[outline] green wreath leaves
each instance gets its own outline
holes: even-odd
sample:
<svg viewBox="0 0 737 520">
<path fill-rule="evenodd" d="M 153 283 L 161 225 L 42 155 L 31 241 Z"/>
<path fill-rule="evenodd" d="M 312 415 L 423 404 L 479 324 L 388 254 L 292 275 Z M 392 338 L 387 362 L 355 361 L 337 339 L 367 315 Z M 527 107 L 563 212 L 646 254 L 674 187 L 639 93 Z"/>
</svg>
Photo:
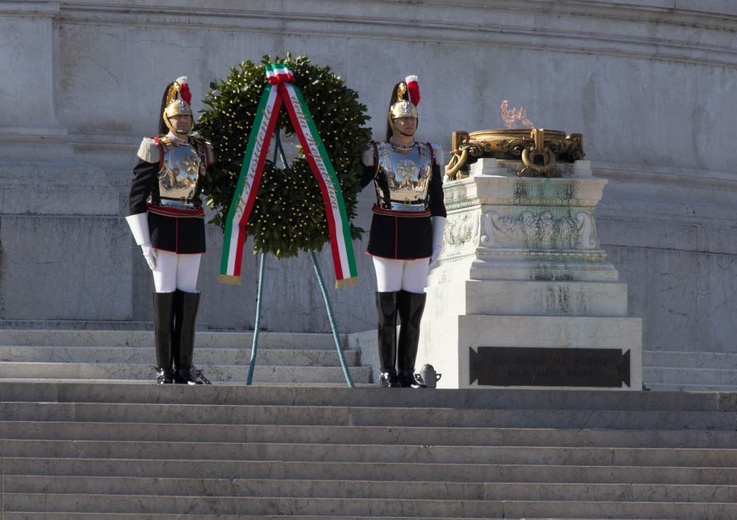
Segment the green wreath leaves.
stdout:
<svg viewBox="0 0 737 520">
<path fill-rule="evenodd" d="M 196 130 L 213 144 L 217 159 L 206 179 L 205 190 L 208 205 L 217 211 L 213 222 L 224 228 L 237 183 L 259 100 L 267 82 L 264 66 L 275 61 L 284 61 L 294 73 L 296 86 L 300 88 L 337 174 L 351 226 L 352 239 L 360 238 L 363 230 L 353 225 L 362 170 L 360 157 L 371 137 L 371 131 L 363 125 L 367 122 L 366 107 L 358 102 L 358 93 L 346 87 L 343 80 L 331 72 L 330 68 L 314 66 L 306 56 L 283 59 L 264 56 L 260 65 L 247 61 L 232 69 L 229 77 L 211 84 L 203 103 L 210 108 L 203 110 Z M 248 236 L 253 239 L 254 251 L 271 253 L 280 258 L 296 256 L 300 250 L 306 252 L 319 251 L 330 238 L 321 192 L 309 166 L 297 149 L 296 158 L 286 167 L 272 155 L 266 163 L 255 204 L 246 229 Z M 278 141 L 282 143 L 296 133 L 285 111 L 281 110 L 272 146 Z"/>
</svg>

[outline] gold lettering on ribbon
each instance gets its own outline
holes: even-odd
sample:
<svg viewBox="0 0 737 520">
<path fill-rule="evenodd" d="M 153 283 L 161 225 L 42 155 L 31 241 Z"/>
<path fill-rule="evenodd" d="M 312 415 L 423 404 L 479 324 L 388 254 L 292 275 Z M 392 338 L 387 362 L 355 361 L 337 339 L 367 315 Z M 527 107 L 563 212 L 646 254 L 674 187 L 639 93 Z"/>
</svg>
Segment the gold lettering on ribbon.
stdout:
<svg viewBox="0 0 737 520">
<path fill-rule="evenodd" d="M 246 178 L 243 190 L 240 197 L 240 203 L 237 207 L 236 213 L 234 218 L 235 222 L 239 222 L 243 216 L 251 193 L 256 175 L 257 166 L 264 149 L 264 144 L 267 139 L 266 131 L 272 118 L 274 105 L 276 97 L 272 91 L 265 107 L 261 124 L 255 137 L 253 150 L 246 174 Z"/>
<path fill-rule="evenodd" d="M 323 180 L 324 185 L 326 186 L 331 208 L 334 210 L 338 210 L 338 202 L 335 188 L 330 177 L 327 167 L 319 151 L 317 140 L 311 131 L 305 115 L 301 108 L 301 106 L 292 87 L 286 89 L 288 94 L 289 100 L 293 106 L 302 135 L 305 142 Z"/>
</svg>

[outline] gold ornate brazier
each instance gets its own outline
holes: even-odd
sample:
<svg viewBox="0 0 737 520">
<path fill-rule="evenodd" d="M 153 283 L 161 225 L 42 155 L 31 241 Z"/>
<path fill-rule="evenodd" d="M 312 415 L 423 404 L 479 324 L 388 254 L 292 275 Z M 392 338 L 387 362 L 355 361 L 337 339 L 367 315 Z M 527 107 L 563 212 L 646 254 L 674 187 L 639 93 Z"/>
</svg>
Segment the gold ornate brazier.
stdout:
<svg viewBox="0 0 737 520">
<path fill-rule="evenodd" d="M 523 166 L 516 174 L 521 177 L 561 177 L 555 168 L 556 162 L 573 162 L 584 157 L 582 134 L 578 133 L 567 135 L 561 131 L 532 128 L 534 129 L 506 129 L 484 130 L 471 132 L 455 131 L 452 135 L 451 159 L 446 168 L 446 175 L 452 180 L 467 177 L 467 167 L 481 157 L 521 161 Z"/>
</svg>

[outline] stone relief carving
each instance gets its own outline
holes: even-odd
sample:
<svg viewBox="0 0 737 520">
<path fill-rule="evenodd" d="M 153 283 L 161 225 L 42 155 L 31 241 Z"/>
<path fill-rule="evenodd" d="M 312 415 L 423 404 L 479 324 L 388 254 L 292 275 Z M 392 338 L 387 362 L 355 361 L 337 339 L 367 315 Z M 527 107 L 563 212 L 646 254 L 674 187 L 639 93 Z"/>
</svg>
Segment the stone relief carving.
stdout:
<svg viewBox="0 0 737 520">
<path fill-rule="evenodd" d="M 473 214 L 465 214 L 447 219 L 444 237 L 444 252 L 458 252 L 465 246 L 470 246 L 474 248 L 479 234 L 479 227 L 478 220 Z"/>
<path fill-rule="evenodd" d="M 483 214 L 485 234 L 481 238 L 481 243 L 488 247 L 524 247 L 532 249 L 592 249 L 596 247 L 596 243 L 593 220 L 590 214 L 582 211 L 573 216 L 567 216 L 556 219 L 550 211 L 544 211 L 537 213 L 527 210 L 515 217 L 501 215 L 495 211 L 489 211 Z"/>
</svg>

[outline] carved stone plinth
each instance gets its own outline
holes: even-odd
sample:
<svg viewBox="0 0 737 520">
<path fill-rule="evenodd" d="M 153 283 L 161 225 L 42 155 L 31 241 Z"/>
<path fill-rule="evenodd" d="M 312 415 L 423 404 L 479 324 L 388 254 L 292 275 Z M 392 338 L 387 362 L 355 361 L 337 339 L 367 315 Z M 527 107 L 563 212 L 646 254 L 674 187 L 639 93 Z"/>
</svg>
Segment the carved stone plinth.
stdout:
<svg viewBox="0 0 737 520">
<path fill-rule="evenodd" d="M 438 388 L 493 387 L 498 386 L 642 389 L 642 344 L 641 319 L 627 317 L 627 286 L 618 282 L 618 273 L 599 246 L 594 212 L 607 181 L 593 177 L 587 160 L 560 166 L 562 175 L 556 178 L 518 177 L 519 162 L 483 158 L 471 166 L 469 178 L 445 183 L 446 206 L 448 210 L 443 250 L 428 279 L 428 294 L 417 366 L 430 362 L 441 375 Z"/>
</svg>

